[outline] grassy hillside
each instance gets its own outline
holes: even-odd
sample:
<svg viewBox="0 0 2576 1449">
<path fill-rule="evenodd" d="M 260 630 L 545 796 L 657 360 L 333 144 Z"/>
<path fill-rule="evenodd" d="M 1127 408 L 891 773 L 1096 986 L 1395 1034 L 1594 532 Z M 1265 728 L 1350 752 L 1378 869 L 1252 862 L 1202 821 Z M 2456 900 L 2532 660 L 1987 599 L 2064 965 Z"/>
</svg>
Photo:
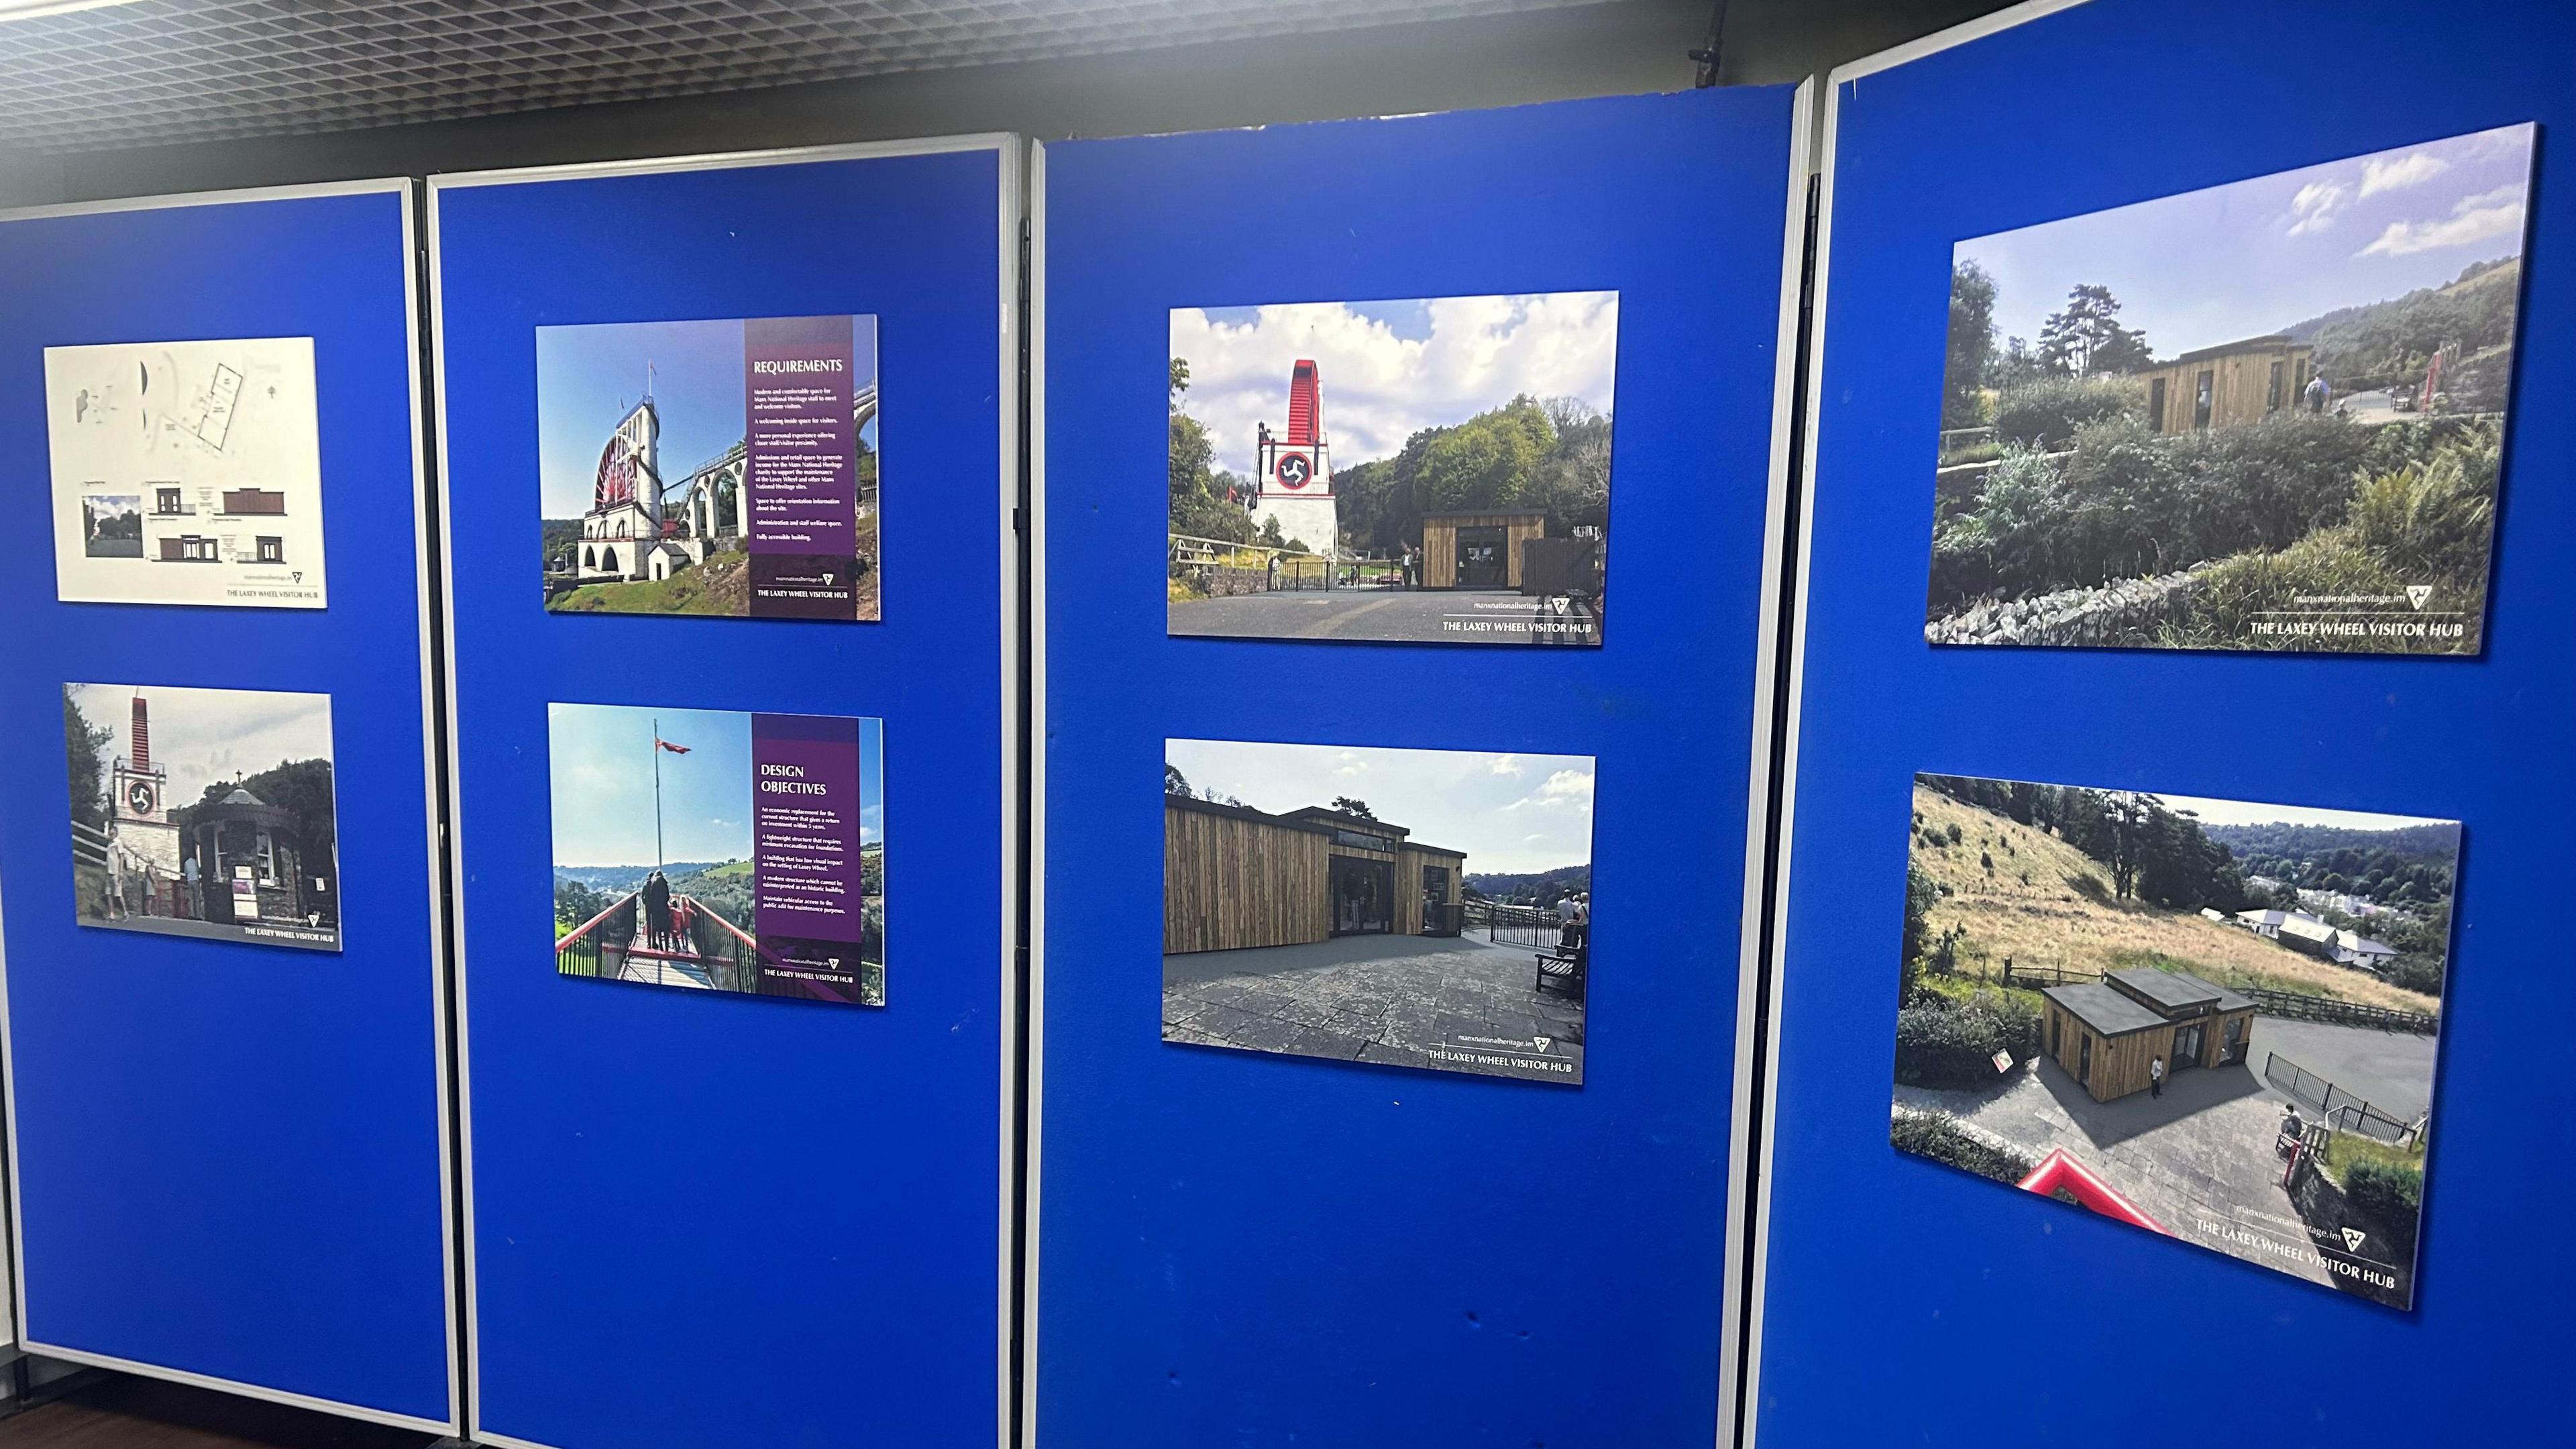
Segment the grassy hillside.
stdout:
<svg viewBox="0 0 2576 1449">
<path fill-rule="evenodd" d="M 2018 966 L 2053 966 L 2084 972 L 2151 966 L 2188 971 L 2223 985 L 2297 992 L 2428 1014 L 2440 1010 L 2436 999 L 2294 951 L 2240 928 L 2134 901 L 2115 901 L 2108 869 L 2052 835 L 1917 786 L 1912 859 L 1943 891 L 1928 919 L 1933 934 L 1960 926 L 1959 970 L 1998 973 L 2007 956 Z M 1923 838 L 1926 829 L 1945 838 L 1955 825 L 1960 841 L 1935 848 Z"/>
</svg>

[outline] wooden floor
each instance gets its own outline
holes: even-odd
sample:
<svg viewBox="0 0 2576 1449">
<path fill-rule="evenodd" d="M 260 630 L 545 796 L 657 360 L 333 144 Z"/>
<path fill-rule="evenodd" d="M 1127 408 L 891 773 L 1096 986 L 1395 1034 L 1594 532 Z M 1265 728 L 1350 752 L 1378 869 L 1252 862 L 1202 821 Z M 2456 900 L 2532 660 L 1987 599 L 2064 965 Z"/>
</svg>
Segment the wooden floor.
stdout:
<svg viewBox="0 0 2576 1449">
<path fill-rule="evenodd" d="M 0 1420 L 0 1449 L 422 1449 L 433 1436 L 133 1376 L 109 1375 L 62 1398 Z"/>
</svg>

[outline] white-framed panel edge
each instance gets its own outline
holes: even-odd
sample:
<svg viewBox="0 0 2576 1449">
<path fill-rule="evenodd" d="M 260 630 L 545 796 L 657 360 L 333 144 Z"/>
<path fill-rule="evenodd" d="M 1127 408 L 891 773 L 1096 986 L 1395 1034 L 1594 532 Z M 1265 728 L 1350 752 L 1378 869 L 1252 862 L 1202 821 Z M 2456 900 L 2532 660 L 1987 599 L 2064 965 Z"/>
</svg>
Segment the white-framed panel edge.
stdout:
<svg viewBox="0 0 2576 1449">
<path fill-rule="evenodd" d="M 1001 863 L 999 981 L 996 1046 L 999 1069 L 997 1252 L 996 1434 L 1002 1449 L 1010 1449 L 1015 1323 L 1012 1305 L 1016 1269 L 1013 1238 L 1019 1147 L 1016 1134 L 1017 940 L 1017 538 L 1013 523 L 1019 473 L 1018 238 L 1025 186 L 1017 133 L 995 133 L 432 175 L 428 180 L 428 258 L 432 369 L 438 383 L 432 415 L 437 445 L 441 544 L 452 541 L 445 367 L 443 275 L 439 246 L 439 197 L 445 191 L 493 186 L 989 151 L 996 156 L 998 232 L 998 385 L 1000 604 Z M 490 1431 L 483 1424 L 476 1259 L 465 899 L 461 889 L 454 896 L 455 963 L 451 976 L 457 1026 L 453 1051 L 459 1103 L 456 1126 L 461 1178 L 457 1221 L 462 1242 L 464 1350 L 468 1440 L 507 1449 L 559 1449 L 552 1445 Z M 447 778 L 450 864 L 461 875 L 464 827 L 460 769 Z M 443 546 L 440 555 L 446 659 L 455 659 L 453 557 Z M 449 739 L 455 738 L 459 709 L 451 666 L 446 704 Z"/>
<path fill-rule="evenodd" d="M 1752 693 L 1748 789 L 1745 834 L 1725 1223 L 1717 1445 L 1734 1444 L 1751 1375 L 1739 1376 L 1749 1324 L 1737 1308 L 1745 1302 L 1746 1240 L 1751 1218 L 1750 1165 L 1755 1159 L 1755 1133 L 1768 1119 L 1769 1099 L 1764 1095 L 1762 1118 L 1755 1117 L 1755 1065 L 1762 1006 L 1764 898 L 1771 835 L 1770 800 L 1778 743 L 1775 738 L 1782 572 L 1786 562 L 1797 385 L 1802 362 L 1798 348 L 1816 84 L 1812 77 L 1798 84 L 1791 104 L 1775 348 L 1774 382 Z"/>
<path fill-rule="evenodd" d="M 2021 0 L 2023 2 L 1835 67 L 1827 79 L 1832 88 L 1950 49 L 2081 4 L 2086 0 Z"/>
<path fill-rule="evenodd" d="M 1817 200 L 1808 345 L 1800 364 L 1806 380 L 1799 518 L 1795 538 L 1797 565 L 1792 605 L 1785 725 L 1780 743 L 1782 787 L 1775 829 L 1778 835 L 1768 1010 L 1769 1040 L 1762 1085 L 1763 1129 L 1758 1149 L 1759 1175 L 1753 1210 L 1750 1295 L 1744 1320 L 1743 1418 L 1739 1446 L 1754 1449 L 1759 1437 L 1763 1325 L 1768 1292 L 1774 1149 L 1779 1133 L 1778 1094 L 1784 1003 L 1790 953 L 1790 902 L 1812 561 L 1812 549 L 1828 311 L 1838 127 L 1842 87 L 1865 76 L 1938 53 L 2082 4 L 2086 0 L 2026 0 L 2020 4 L 1838 67 L 1827 77 L 1817 146 Z"/>
<path fill-rule="evenodd" d="M 0 932 L 0 1119 L 6 1127 L 5 1183 L 11 1278 L 11 1319 L 18 1348 L 27 1353 L 404 1428 L 452 1434 L 461 1427 L 462 1387 L 456 1348 L 457 1286 L 449 1126 L 450 1065 L 445 1017 L 446 973 L 436 810 L 436 736 L 431 730 L 431 670 L 426 571 L 416 569 L 424 739 L 424 807 L 432 852 L 428 878 L 435 1072 L 440 1126 L 438 1151 L 443 1211 L 440 1222 L 449 1417 L 441 1421 L 38 1341 L 29 1333 L 17 1148 L 15 1062 L 8 1007 L 5 934 Z M 68 217 L 392 193 L 400 198 L 407 378 L 416 546 L 427 547 L 426 479 L 420 402 L 419 307 L 413 180 L 402 177 L 72 202 L 0 211 L 0 224 Z"/>
<path fill-rule="evenodd" d="M 1040 435 L 1033 423 L 1023 432 L 1021 405 L 1024 312 L 1021 286 L 1023 219 L 1027 214 L 1027 141 L 1008 135 L 997 149 L 999 233 L 998 434 L 1000 493 L 997 509 L 1002 608 L 999 619 L 1001 784 L 999 795 L 1001 903 L 998 1060 L 1001 1074 L 997 1124 L 998 1174 L 996 1289 L 996 1444 L 1012 1449 L 1016 1350 L 1021 1327 L 1014 1301 L 1019 1288 L 1020 1177 L 1024 1153 L 1020 1121 L 1020 902 L 1028 885 L 1021 877 L 1022 791 L 1021 651 L 1028 646 L 1020 630 L 1022 526 L 1035 536 L 1036 488 L 1030 483 L 1027 518 L 1021 516 L 1023 474 Z M 1032 720 L 1043 696 L 1042 682 L 1032 668 L 1029 685 Z M 1040 734 L 1032 730 L 1026 748 L 1033 757 Z M 1036 936 L 1036 916 L 1030 915 L 1029 935 Z M 1033 595 L 1036 563 L 1030 560 Z"/>
<path fill-rule="evenodd" d="M 1037 1445 L 1040 1221 L 1043 1143 L 1047 802 L 1047 430 L 1046 426 L 1047 260 L 1046 147 L 1032 140 L 1026 176 L 1028 226 L 1027 387 L 1028 453 L 1029 626 L 1023 646 L 1029 651 L 1028 777 L 1025 783 L 1029 837 L 1028 868 L 1023 886 L 1029 901 L 1027 1060 L 1024 1122 L 1020 1322 L 1019 1441 L 1023 1447 Z"/>
</svg>

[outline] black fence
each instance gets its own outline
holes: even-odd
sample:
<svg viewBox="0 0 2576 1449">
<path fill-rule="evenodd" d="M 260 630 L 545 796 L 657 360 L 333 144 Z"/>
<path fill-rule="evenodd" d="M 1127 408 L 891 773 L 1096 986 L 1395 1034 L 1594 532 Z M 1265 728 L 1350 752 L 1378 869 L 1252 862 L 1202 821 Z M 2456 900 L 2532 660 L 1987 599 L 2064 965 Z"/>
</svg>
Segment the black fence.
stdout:
<svg viewBox="0 0 2576 1449">
<path fill-rule="evenodd" d="M 1489 942 L 1535 948 L 1556 945 L 1561 937 L 1562 926 L 1553 911 L 1542 908 L 1488 902 L 1481 904 L 1482 926 Z"/>
<path fill-rule="evenodd" d="M 616 978 L 621 974 L 626 955 L 635 937 L 638 897 L 631 894 L 557 942 L 558 973 L 579 976 Z"/>
<path fill-rule="evenodd" d="M 2323 1114 L 2328 1124 L 2338 1131 L 2355 1131 L 2380 1142 L 2403 1147 L 2413 1142 L 2419 1126 L 2397 1119 L 2319 1075 L 2309 1072 L 2277 1053 L 2268 1053 L 2263 1075 L 2269 1084 Z"/>
</svg>

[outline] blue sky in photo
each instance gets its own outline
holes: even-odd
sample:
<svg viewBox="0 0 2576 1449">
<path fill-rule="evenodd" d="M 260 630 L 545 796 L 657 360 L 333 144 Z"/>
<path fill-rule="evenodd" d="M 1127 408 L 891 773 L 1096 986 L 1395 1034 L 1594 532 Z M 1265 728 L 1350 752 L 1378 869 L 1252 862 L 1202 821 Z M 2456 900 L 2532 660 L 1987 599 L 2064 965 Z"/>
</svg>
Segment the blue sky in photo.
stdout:
<svg viewBox="0 0 2576 1449">
<path fill-rule="evenodd" d="M 2177 812 L 2189 812 L 2210 826 L 2273 824 L 2320 826 L 2358 831 L 2393 831 L 2428 825 L 2456 826 L 2456 822 L 2427 818 L 2312 807 L 2288 806 L 2160 793 L 2153 797 Z"/>
<path fill-rule="evenodd" d="M 1525 873 L 1590 863 L 1592 843 L 1594 760 L 1581 756 L 1167 739 L 1167 763 L 1180 769 L 1198 795 L 1210 789 L 1272 814 L 1329 805 L 1338 795 L 1361 799 L 1383 823 L 1407 828 L 1412 840 L 1466 853 L 1465 873 Z"/>
<path fill-rule="evenodd" d="M 649 380 L 660 416 L 659 463 L 665 484 L 676 486 L 692 470 L 724 453 L 743 438 L 746 430 L 743 323 L 737 319 L 544 326 L 536 329 L 541 507 L 545 518 L 578 518 L 590 508 L 600 454 L 615 427 L 644 395 Z M 866 387 L 876 378 L 876 318 L 854 317 L 854 389 Z M 876 425 L 872 419 L 861 435 L 873 448 Z"/>
<path fill-rule="evenodd" d="M 654 864 L 654 734 L 657 720 L 661 739 L 689 749 L 684 756 L 660 750 L 664 861 L 724 861 L 752 858 L 752 715 L 748 712 L 552 703 L 548 708 L 554 863 L 562 867 Z M 882 721 L 861 717 L 862 842 L 883 842 Z"/>
<path fill-rule="evenodd" d="M 1347 302 L 1339 305 L 1354 315 L 1384 324 L 1395 339 L 1416 342 L 1426 340 L 1432 332 L 1429 299 L 1401 299 L 1384 301 Z M 1202 308 L 1209 321 L 1220 325 L 1241 327 L 1257 322 L 1261 309 L 1258 305 Z"/>
<path fill-rule="evenodd" d="M 2472 263 L 2518 254 L 2522 244 L 2534 129 L 2521 125 L 2391 149 L 1960 242 L 1954 258 L 1979 262 L 1997 281 L 1996 344 L 2018 335 L 2036 346 L 2043 321 L 2078 284 L 2104 284 L 2120 302 L 2122 323 L 2142 330 L 2157 359 L 2269 333 L 2337 308 L 2379 301 L 2450 281 Z"/>
<path fill-rule="evenodd" d="M 1419 430 L 1456 425 L 1519 396 L 1577 398 L 1606 415 L 1614 409 L 1618 294 L 1598 291 L 1179 308 L 1170 313 L 1170 354 L 1189 363 L 1190 379 L 1179 406 L 1206 428 L 1216 467 L 1247 477 L 1253 471 L 1259 427 L 1285 428 L 1290 381 L 1297 361 L 1310 359 L 1318 365 L 1331 466 L 1339 469 L 1391 455 Z"/>
<path fill-rule="evenodd" d="M 655 756 L 659 753 L 664 861 L 732 861 L 751 857 L 751 715 L 741 712 L 553 703 L 548 707 L 553 857 L 558 866 L 650 865 L 655 863 Z M 685 756 L 657 750 L 654 744 L 657 721 L 661 739 L 690 749 Z"/>
<path fill-rule="evenodd" d="M 196 803 L 207 785 L 270 769 L 289 761 L 333 758 L 330 699 L 327 694 L 84 683 L 64 686 L 74 706 L 91 725 L 110 732 L 103 754 L 106 761 L 131 758 L 132 701 L 138 694 L 146 700 L 152 764 L 165 773 L 169 807 Z"/>
</svg>

